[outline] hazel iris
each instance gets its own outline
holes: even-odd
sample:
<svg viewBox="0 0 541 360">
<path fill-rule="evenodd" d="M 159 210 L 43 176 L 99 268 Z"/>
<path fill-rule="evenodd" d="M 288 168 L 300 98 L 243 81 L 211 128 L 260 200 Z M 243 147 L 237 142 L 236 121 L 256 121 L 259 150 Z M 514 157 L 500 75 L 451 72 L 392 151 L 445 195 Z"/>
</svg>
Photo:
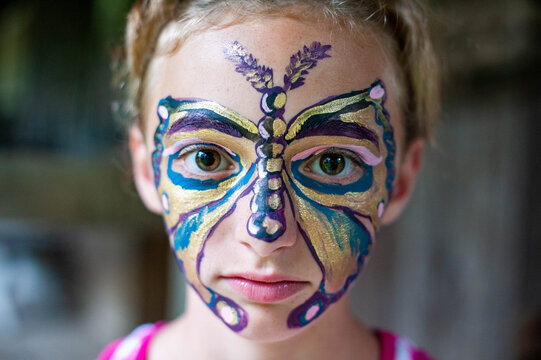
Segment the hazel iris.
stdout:
<svg viewBox="0 0 541 360">
<path fill-rule="evenodd" d="M 336 154 L 328 154 L 321 157 L 319 163 L 320 161 L 320 166 L 323 172 L 329 175 L 336 175 L 342 172 L 345 166 L 345 159 L 342 155 Z"/>
<path fill-rule="evenodd" d="M 217 151 L 211 150 L 200 150 L 195 154 L 196 162 L 197 166 L 202 170 L 207 171 L 212 171 L 216 169 L 219 165 L 221 161 L 220 160 L 221 156 Z"/>
</svg>

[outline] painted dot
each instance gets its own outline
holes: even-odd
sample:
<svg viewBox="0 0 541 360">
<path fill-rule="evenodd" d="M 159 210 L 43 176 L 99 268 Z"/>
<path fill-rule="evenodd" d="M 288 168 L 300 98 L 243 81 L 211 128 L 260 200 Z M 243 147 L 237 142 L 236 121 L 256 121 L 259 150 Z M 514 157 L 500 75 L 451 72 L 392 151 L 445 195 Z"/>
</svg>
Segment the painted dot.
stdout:
<svg viewBox="0 0 541 360">
<path fill-rule="evenodd" d="M 273 109 L 270 108 L 267 102 L 267 100 L 269 95 L 270 94 L 266 93 L 262 96 L 261 103 L 261 107 L 263 111 L 267 114 L 268 114 L 272 113 Z"/>
<path fill-rule="evenodd" d="M 265 229 L 266 233 L 270 235 L 273 235 L 282 229 L 282 225 L 279 221 L 272 219 L 266 216 L 262 222 L 262 225 Z"/>
<path fill-rule="evenodd" d="M 272 145 L 272 149 L 273 157 L 277 157 L 277 156 L 281 155 L 284 149 L 284 147 L 282 144 L 274 143 Z"/>
<path fill-rule="evenodd" d="M 283 164 L 283 159 L 281 158 L 270 158 L 272 159 L 268 159 L 266 163 L 266 170 L 269 172 L 279 172 L 282 170 Z"/>
<path fill-rule="evenodd" d="M 162 193 L 161 199 L 162 201 L 162 205 L 165 211 L 168 212 L 169 210 L 169 204 L 168 197 L 166 193 Z"/>
<path fill-rule="evenodd" d="M 268 188 L 271 190 L 278 190 L 282 186 L 282 182 L 281 178 L 277 177 L 276 177 L 268 180 Z"/>
<path fill-rule="evenodd" d="M 287 99 L 286 95 L 284 92 L 280 92 L 282 93 L 277 94 L 275 99 L 274 102 L 274 106 L 276 109 L 280 109 L 284 107 Z"/>
<path fill-rule="evenodd" d="M 284 121 L 278 118 L 273 122 L 273 136 L 276 137 L 282 136 L 285 133 L 286 129 L 286 125 Z"/>
<path fill-rule="evenodd" d="M 370 97 L 373 99 L 378 99 L 382 98 L 385 94 L 385 90 L 379 85 L 378 85 L 371 89 L 370 93 Z"/>
<path fill-rule="evenodd" d="M 314 306 L 310 307 L 306 313 L 305 318 L 308 321 L 312 320 L 315 317 L 319 310 L 319 305 L 312 305 Z"/>
<path fill-rule="evenodd" d="M 230 307 L 231 306 L 225 305 L 220 309 L 220 315 L 225 322 L 232 325 L 235 320 L 235 310 Z"/>
<path fill-rule="evenodd" d="M 169 114 L 167 108 L 165 106 L 161 105 L 160 107 L 159 105 L 158 112 L 159 116 L 163 119 L 167 119 Z"/>
<path fill-rule="evenodd" d="M 380 219 L 383 215 L 384 211 L 384 203 L 382 202 L 380 202 L 378 206 L 378 215 Z"/>
<path fill-rule="evenodd" d="M 273 193 L 268 197 L 267 202 L 270 208 L 274 210 L 275 210 L 281 207 L 282 204 L 280 196 L 278 193 Z"/>
<path fill-rule="evenodd" d="M 265 129 L 264 124 L 265 123 L 261 122 L 258 129 L 260 134 L 263 139 L 267 139 L 271 137 L 270 136 L 269 132 Z"/>
</svg>

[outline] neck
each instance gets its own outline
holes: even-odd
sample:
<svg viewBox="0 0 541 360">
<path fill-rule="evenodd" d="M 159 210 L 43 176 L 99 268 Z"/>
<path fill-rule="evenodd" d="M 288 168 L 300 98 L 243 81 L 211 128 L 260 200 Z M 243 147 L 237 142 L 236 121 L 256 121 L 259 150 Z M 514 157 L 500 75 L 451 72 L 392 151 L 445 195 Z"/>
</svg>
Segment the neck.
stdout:
<svg viewBox="0 0 541 360">
<path fill-rule="evenodd" d="M 337 359 L 377 359 L 379 350 L 375 337 L 356 321 L 355 317 L 349 311 L 346 296 L 326 310 L 320 317 L 303 329 L 292 330 L 286 334 L 284 339 L 273 341 L 253 341 L 231 331 L 209 311 L 191 288 L 188 292 L 185 314 L 171 324 L 154 342 L 151 353 L 151 359 L 171 358 L 174 352 L 174 359 L 192 358 L 247 359 L 257 360 L 298 358 Z"/>
</svg>

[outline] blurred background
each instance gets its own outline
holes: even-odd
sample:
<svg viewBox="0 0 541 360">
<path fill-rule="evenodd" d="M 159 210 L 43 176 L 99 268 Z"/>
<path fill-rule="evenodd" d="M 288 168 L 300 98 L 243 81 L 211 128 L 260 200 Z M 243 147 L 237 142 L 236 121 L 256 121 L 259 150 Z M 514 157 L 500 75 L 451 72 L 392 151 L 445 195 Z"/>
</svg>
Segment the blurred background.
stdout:
<svg viewBox="0 0 541 360">
<path fill-rule="evenodd" d="M 183 282 L 167 246 L 161 219 L 145 211 L 132 185 L 124 134 L 112 113 L 111 56 L 122 39 L 125 17 L 132 0 L 90 0 L 68 1 L 13 0 L 0 2 L 0 360 L 65 359 L 94 359 L 106 343 L 127 333 L 140 323 L 174 318 L 182 312 Z M 352 305 L 357 315 L 368 325 L 390 329 L 407 335 L 438 359 L 539 359 L 532 354 L 541 346 L 541 140 L 541 108 L 540 73 L 541 3 L 533 0 L 432 0 L 430 10 L 434 39 L 443 64 L 443 109 L 434 147 L 428 151 L 422 173 L 408 211 L 398 222 L 382 230 L 373 256 L 353 290 Z"/>
</svg>

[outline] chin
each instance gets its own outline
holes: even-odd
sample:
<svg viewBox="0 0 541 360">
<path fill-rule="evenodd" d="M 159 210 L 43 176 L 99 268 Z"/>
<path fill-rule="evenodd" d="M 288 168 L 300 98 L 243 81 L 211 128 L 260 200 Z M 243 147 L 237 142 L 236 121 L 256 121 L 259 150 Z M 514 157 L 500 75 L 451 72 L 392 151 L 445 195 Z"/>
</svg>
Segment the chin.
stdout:
<svg viewBox="0 0 541 360">
<path fill-rule="evenodd" d="M 304 331 L 306 327 L 292 329 L 287 326 L 287 318 L 291 309 L 277 309 L 275 305 L 268 306 L 254 305 L 244 305 L 249 315 L 249 320 L 248 325 L 245 329 L 238 333 L 241 337 L 254 342 L 265 343 L 272 343 L 284 341 L 289 339 Z"/>
</svg>

